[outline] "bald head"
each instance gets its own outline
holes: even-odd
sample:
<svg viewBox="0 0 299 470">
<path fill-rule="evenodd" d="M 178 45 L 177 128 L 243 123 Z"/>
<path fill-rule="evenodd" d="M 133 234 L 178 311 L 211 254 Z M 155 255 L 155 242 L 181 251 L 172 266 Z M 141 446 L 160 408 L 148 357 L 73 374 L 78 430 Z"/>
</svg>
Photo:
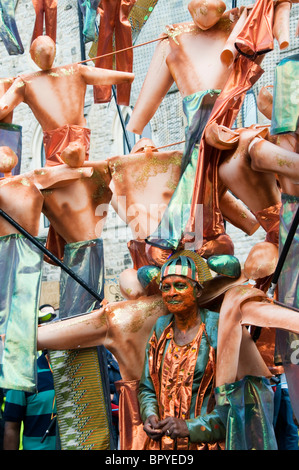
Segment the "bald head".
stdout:
<svg viewBox="0 0 299 470">
<path fill-rule="evenodd" d="M 43 70 L 47 70 L 51 68 L 53 64 L 55 57 L 56 51 L 56 47 L 55 42 L 48 36 L 44 35 L 42 36 L 38 36 L 32 43 L 30 49 L 30 54 L 32 59 L 36 64 L 40 68 Z"/>
</svg>

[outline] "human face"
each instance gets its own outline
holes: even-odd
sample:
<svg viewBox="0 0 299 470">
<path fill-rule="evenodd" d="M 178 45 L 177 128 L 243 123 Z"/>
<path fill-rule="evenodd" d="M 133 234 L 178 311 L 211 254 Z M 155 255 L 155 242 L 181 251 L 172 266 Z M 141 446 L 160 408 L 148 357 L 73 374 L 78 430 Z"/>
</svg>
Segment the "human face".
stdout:
<svg viewBox="0 0 299 470">
<path fill-rule="evenodd" d="M 183 276 L 170 275 L 163 279 L 161 288 L 163 301 L 169 312 L 175 314 L 185 313 L 190 313 L 190 315 L 192 311 L 197 311 L 197 299 L 199 295 L 198 289 L 194 283 L 189 279 Z"/>
</svg>

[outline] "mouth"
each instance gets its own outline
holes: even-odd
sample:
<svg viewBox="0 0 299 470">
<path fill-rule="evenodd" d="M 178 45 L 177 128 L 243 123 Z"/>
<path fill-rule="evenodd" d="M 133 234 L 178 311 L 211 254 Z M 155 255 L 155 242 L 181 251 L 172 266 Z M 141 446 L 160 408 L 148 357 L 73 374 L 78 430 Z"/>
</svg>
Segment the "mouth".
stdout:
<svg viewBox="0 0 299 470">
<path fill-rule="evenodd" d="M 167 303 L 170 304 L 175 304 L 173 305 L 181 303 L 181 301 L 177 300 L 168 300 Z"/>
</svg>

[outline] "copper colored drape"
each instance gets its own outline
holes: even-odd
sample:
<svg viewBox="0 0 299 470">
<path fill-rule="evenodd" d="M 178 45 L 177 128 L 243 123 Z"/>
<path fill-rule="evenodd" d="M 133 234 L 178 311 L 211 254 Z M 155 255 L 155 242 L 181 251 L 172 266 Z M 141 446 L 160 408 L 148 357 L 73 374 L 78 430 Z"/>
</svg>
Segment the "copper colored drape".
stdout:
<svg viewBox="0 0 299 470">
<path fill-rule="evenodd" d="M 222 92 L 217 100 L 207 125 L 213 122 L 231 128 L 243 102 L 246 93 L 260 77 L 263 72 L 262 68 L 243 54 L 249 53 L 240 44 L 249 44 L 252 51 L 251 58 L 253 59 L 267 50 L 271 50 L 273 40 L 272 27 L 273 23 L 274 7 L 272 0 L 257 0 L 242 30 L 238 36 L 235 43 L 242 53 L 236 59 L 230 76 Z M 196 204 L 203 204 L 204 208 L 203 221 L 204 219 L 203 236 L 210 239 L 224 233 L 224 228 L 222 216 L 219 206 L 218 193 L 220 187 L 218 179 L 218 167 L 221 151 L 211 147 L 205 142 L 205 135 L 203 135 L 200 146 L 190 217 L 187 225 L 186 232 L 194 232 L 196 208 Z"/>
<path fill-rule="evenodd" d="M 54 42 L 56 42 L 57 20 L 57 0 L 31 0 L 34 7 L 36 16 L 32 38 L 31 42 L 33 42 L 38 36 L 43 35 L 43 31 L 44 21 L 45 19 L 45 32 L 47 36 L 51 37 Z"/>
<path fill-rule="evenodd" d="M 115 36 L 115 49 L 118 50 L 132 47 L 132 36 L 131 25 L 128 19 L 129 13 L 137 0 L 102 0 L 99 5 L 100 19 L 99 35 L 98 42 L 97 57 L 107 54 L 113 51 L 113 40 Z M 100 68 L 113 69 L 114 61 L 117 70 L 128 72 L 132 72 L 133 66 L 133 49 L 127 51 L 105 57 L 96 59 L 95 66 Z M 111 101 L 111 86 L 97 86 L 94 86 L 94 103 L 104 103 Z M 117 84 L 117 103 L 121 105 L 129 105 L 131 86 L 130 83 Z"/>
</svg>

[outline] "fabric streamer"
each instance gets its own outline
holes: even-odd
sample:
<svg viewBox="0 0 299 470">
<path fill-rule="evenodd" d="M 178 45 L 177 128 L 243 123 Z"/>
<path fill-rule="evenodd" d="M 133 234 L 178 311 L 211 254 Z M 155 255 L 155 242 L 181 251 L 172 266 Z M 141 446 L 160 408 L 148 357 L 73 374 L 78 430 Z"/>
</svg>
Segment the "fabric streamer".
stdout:
<svg viewBox="0 0 299 470">
<path fill-rule="evenodd" d="M 31 43 L 39 36 L 43 35 L 44 27 L 45 22 L 45 31 L 46 35 L 50 37 L 56 43 L 57 23 L 57 0 L 31 0 L 34 7 L 36 17 L 32 36 Z"/>
<path fill-rule="evenodd" d="M 0 387 L 7 389 L 21 390 L 36 393 L 36 349 L 38 316 L 42 271 L 43 253 L 21 234 L 12 234 L 0 237 L 0 248 L 1 252 L 0 261 L 1 283 L 0 308 L 0 333 L 1 337 L 0 352 Z"/>
<path fill-rule="evenodd" d="M 0 0 L 0 36 L 2 40 L 9 55 L 16 55 L 23 54 L 24 50 L 20 36 L 17 27 L 15 19 L 15 8 L 14 3 L 10 0 Z"/>
</svg>

